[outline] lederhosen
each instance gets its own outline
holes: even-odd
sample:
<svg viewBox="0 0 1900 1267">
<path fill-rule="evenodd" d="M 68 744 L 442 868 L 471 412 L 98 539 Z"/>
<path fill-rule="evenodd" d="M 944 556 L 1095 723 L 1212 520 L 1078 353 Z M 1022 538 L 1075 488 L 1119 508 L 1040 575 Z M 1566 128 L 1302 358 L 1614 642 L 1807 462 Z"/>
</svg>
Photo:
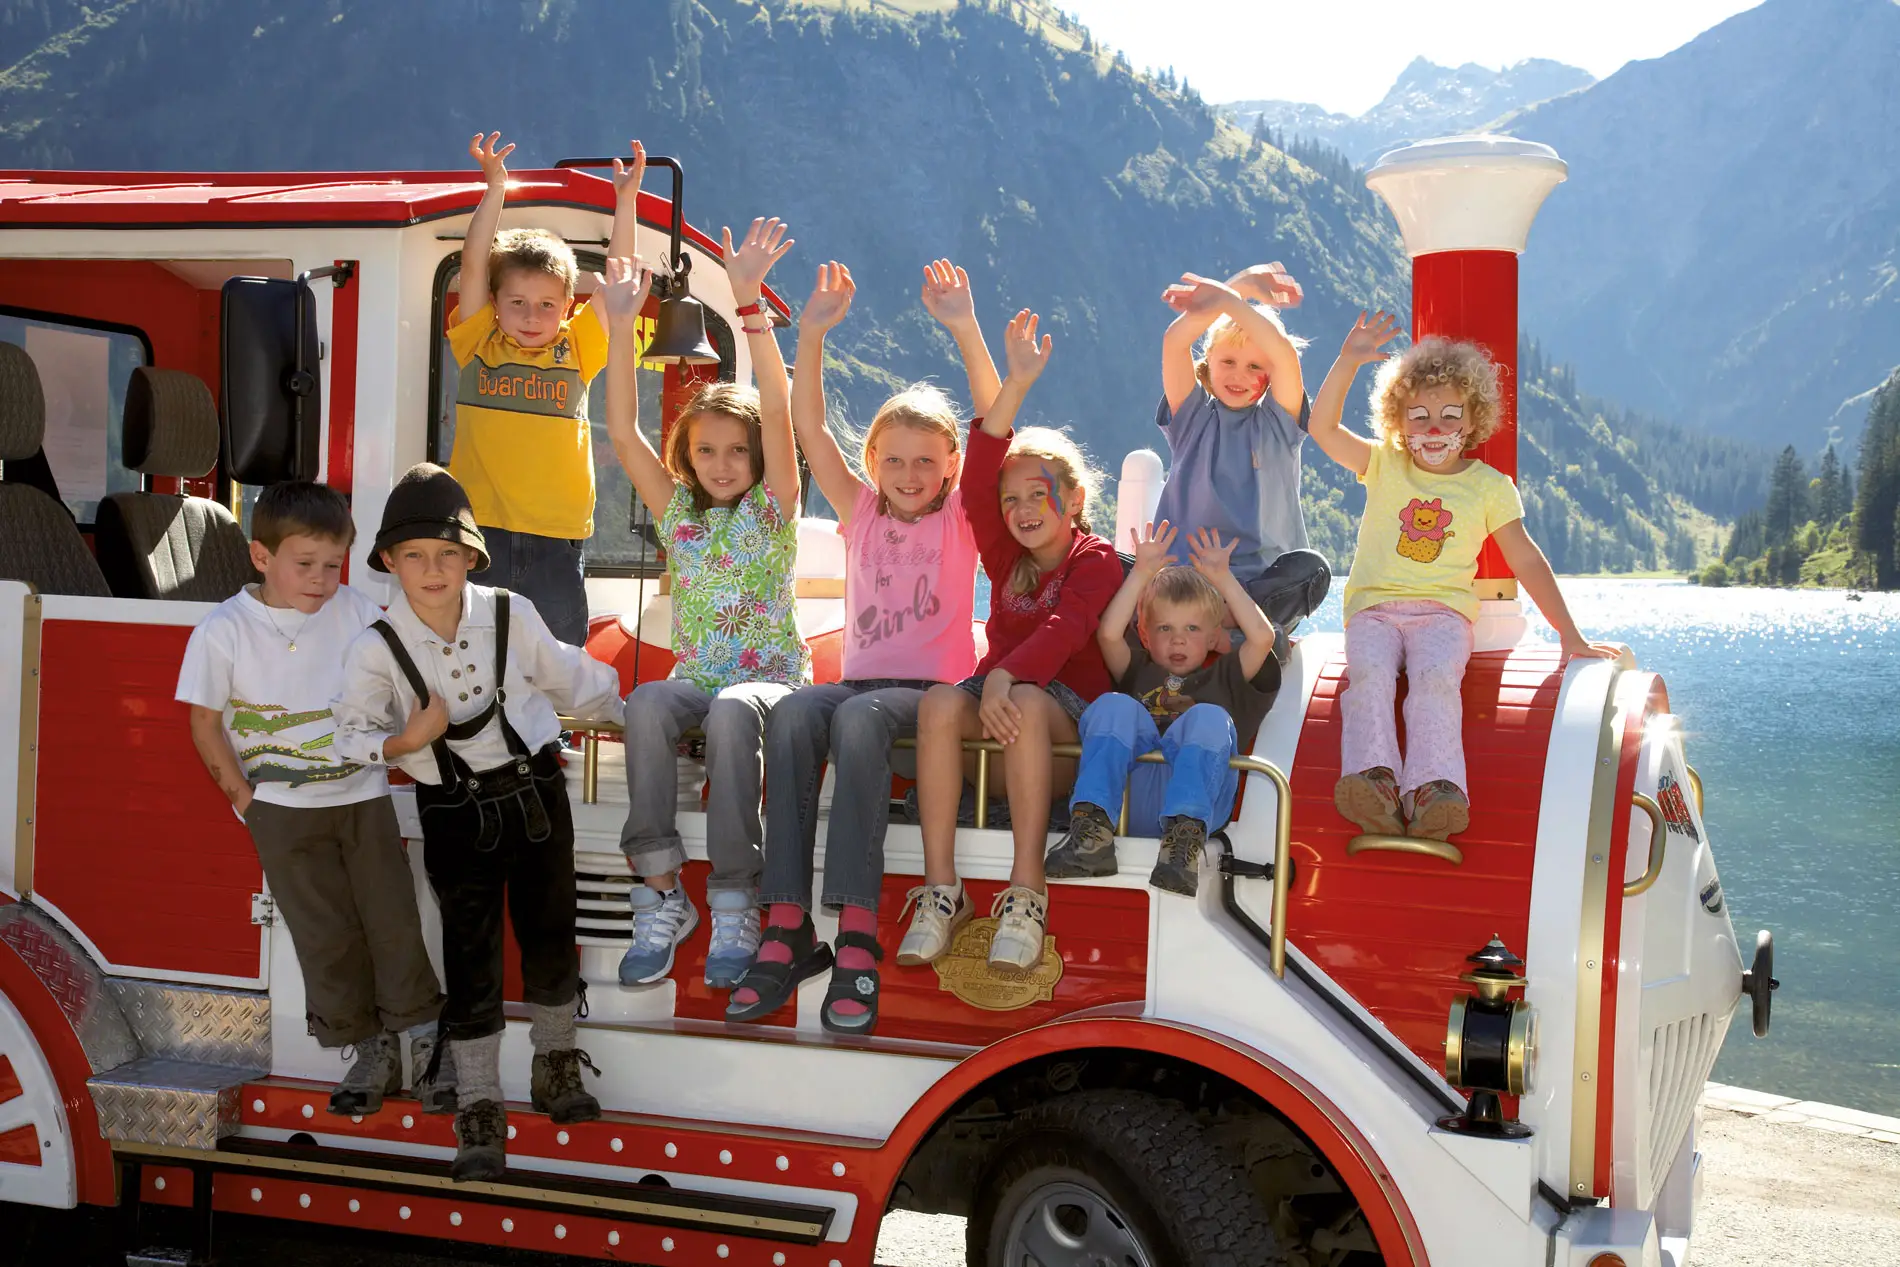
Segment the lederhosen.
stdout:
<svg viewBox="0 0 1900 1267">
<path fill-rule="evenodd" d="M 496 629 L 495 689 L 487 707 L 477 716 L 450 726 L 432 745 L 441 784 L 416 783 L 416 800 L 423 830 L 425 868 L 440 904 L 446 1000 L 439 1025 L 444 1040 L 472 1040 L 503 1030 L 503 911 L 505 905 L 520 953 L 524 1000 L 557 1007 L 575 1000 L 579 984 L 575 931 L 576 894 L 571 809 L 556 743 L 532 753 L 509 722 L 504 705 L 510 616 L 508 591 L 494 590 Z M 499 721 L 510 761 L 483 771 L 472 771 L 451 745 L 473 739 L 493 721 Z M 380 620 L 374 625 L 422 706 L 431 691 L 393 627 Z"/>
</svg>

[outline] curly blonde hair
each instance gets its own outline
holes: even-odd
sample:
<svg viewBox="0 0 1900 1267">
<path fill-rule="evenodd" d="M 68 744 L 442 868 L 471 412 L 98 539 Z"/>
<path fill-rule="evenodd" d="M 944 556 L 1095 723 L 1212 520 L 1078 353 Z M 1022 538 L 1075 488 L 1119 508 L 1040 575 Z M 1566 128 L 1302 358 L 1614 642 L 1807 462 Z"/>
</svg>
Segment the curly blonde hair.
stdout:
<svg viewBox="0 0 1900 1267">
<path fill-rule="evenodd" d="M 1074 531 L 1089 533 L 1088 508 L 1091 500 L 1099 498 L 1104 474 L 1092 465 L 1083 451 L 1066 432 L 1047 427 L 1027 427 L 1016 430 L 1005 459 L 1005 463 L 1018 458 L 1031 458 L 1040 462 L 1057 477 L 1059 484 L 1052 492 L 1060 501 L 1079 488 L 1083 495 L 1072 518 Z M 1010 577 L 1010 589 L 1014 594 L 1025 595 L 1036 592 L 1041 582 L 1041 574 L 1031 555 L 1026 552 L 1018 558 Z"/>
<path fill-rule="evenodd" d="M 880 438 L 893 427 L 905 427 L 942 437 L 949 444 L 951 461 L 943 486 L 924 513 L 940 509 L 950 491 L 956 487 L 960 473 L 963 424 L 953 403 L 944 391 L 933 384 L 915 383 L 887 400 L 880 408 L 862 437 L 855 466 L 861 479 L 873 489 L 878 489 L 878 480 L 870 456 L 877 449 Z M 879 492 L 879 513 L 887 513 L 888 506 Z"/>
<path fill-rule="evenodd" d="M 1196 378 L 1203 388 L 1212 391 L 1208 362 L 1216 348 L 1226 343 L 1245 341 L 1248 337 L 1246 330 L 1227 315 L 1222 315 L 1214 321 L 1202 339 L 1199 355 L 1194 363 Z M 1289 333 L 1278 310 L 1270 306 L 1249 301 L 1250 305 L 1282 334 L 1297 351 L 1305 350 L 1310 340 Z"/>
<path fill-rule="evenodd" d="M 1399 451 L 1405 447 L 1403 408 L 1406 398 L 1431 387 L 1450 386 L 1465 396 L 1465 452 L 1470 452 L 1495 434 L 1501 422 L 1501 396 L 1498 367 L 1481 345 L 1428 335 L 1403 353 L 1384 362 L 1377 373 L 1371 395 L 1370 424 L 1380 443 Z"/>
<path fill-rule="evenodd" d="M 745 428 L 750 450 L 750 464 L 754 485 L 764 479 L 764 460 L 760 398 L 756 387 L 720 382 L 704 385 L 688 403 L 673 423 L 667 434 L 661 462 L 675 480 L 688 486 L 697 513 L 703 514 L 712 506 L 712 499 L 701 484 L 691 462 L 691 447 L 694 424 L 701 415 L 715 414 L 730 418 Z"/>
<path fill-rule="evenodd" d="M 488 273 L 492 298 L 498 289 L 506 272 L 515 271 L 543 274 L 560 281 L 571 300 L 578 282 L 578 267 L 575 255 L 565 240 L 548 230 L 529 228 L 501 230 L 495 236 L 491 252 Z"/>
</svg>

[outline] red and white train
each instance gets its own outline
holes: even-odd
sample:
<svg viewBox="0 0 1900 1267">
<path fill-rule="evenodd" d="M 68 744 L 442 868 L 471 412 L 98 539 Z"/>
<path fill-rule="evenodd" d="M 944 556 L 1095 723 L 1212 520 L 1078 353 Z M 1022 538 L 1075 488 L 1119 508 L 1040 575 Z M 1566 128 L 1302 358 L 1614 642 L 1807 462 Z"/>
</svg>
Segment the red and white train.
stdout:
<svg viewBox="0 0 1900 1267">
<path fill-rule="evenodd" d="M 971 1264 L 1648 1265 L 1687 1263 L 1697 1188 L 1696 1101 L 1741 999 L 1764 1031 L 1771 989 L 1767 934 L 1746 973 L 1717 880 L 1695 775 L 1664 682 L 1629 659 L 1570 663 L 1524 635 L 1512 581 L 1488 559 L 1481 643 L 1464 684 L 1474 821 L 1454 846 L 1362 837 L 1333 810 L 1344 650 L 1338 636 L 1306 636 L 1253 750 L 1228 848 L 1193 900 L 1147 889 L 1156 841 L 1125 842 L 1119 877 L 1058 885 L 1040 967 L 1006 976 L 986 967 L 981 920 L 937 966 L 887 970 L 877 1036 L 843 1041 L 819 1027 L 820 979 L 768 1024 L 733 1027 L 702 980 L 703 928 L 658 988 L 622 990 L 614 970 L 629 938 L 618 749 L 603 726 L 572 767 L 583 972 L 592 984 L 582 1043 L 598 1065 L 602 1121 L 563 1128 L 514 1105 L 506 1182 L 451 1186 L 449 1122 L 399 1098 L 362 1120 L 323 1112 L 343 1063 L 306 1033 L 299 971 L 247 836 L 199 765 L 172 689 L 189 629 L 242 580 L 242 487 L 297 471 L 349 491 L 359 523 L 375 523 L 396 474 L 447 449 L 453 413 L 443 319 L 454 303 L 460 238 L 482 189 L 467 173 L 180 174 L 0 171 L 0 339 L 27 352 L 0 361 L 0 573 L 0 648 L 0 1202 L 46 1207 L 186 1205 L 203 1255 L 214 1210 L 632 1262 L 870 1267 L 881 1217 L 891 1207 L 968 1214 Z M 1515 473 L 1516 267 L 1533 215 L 1564 169 L 1547 148 L 1496 138 L 1457 138 L 1388 154 L 1368 178 L 1393 208 L 1415 263 L 1414 331 L 1479 338 L 1507 368 L 1506 424 L 1484 456 Z M 717 245 L 681 222 L 675 199 L 642 194 L 641 254 L 689 270 L 698 313 L 678 293 L 651 301 L 661 334 L 641 375 L 645 418 L 668 419 L 702 377 L 750 375 Z M 589 547 L 592 648 L 633 683 L 669 670 L 665 588 L 624 515 L 632 496 L 602 445 L 601 530 Z M 609 236 L 611 185 L 581 165 L 518 173 L 509 214 L 564 233 L 588 265 Z M 822 677 L 837 675 L 843 560 L 836 536 L 814 525 L 800 553 L 801 619 Z M 1008 833 L 963 831 L 959 859 L 979 906 L 1008 876 Z M 883 938 L 923 865 L 915 828 L 891 827 Z M 524 1014 L 503 1040 L 504 1083 L 525 1102 L 529 1054 Z M 688 886 L 704 883 L 703 819 L 687 812 Z M 1123 515 L 1137 516 L 1153 455 L 1132 455 Z M 364 535 L 349 562 L 352 582 L 376 590 Z M 681 759 L 682 798 L 699 809 L 695 767 Z M 396 790 L 407 832 L 419 836 L 406 788 Z"/>
</svg>

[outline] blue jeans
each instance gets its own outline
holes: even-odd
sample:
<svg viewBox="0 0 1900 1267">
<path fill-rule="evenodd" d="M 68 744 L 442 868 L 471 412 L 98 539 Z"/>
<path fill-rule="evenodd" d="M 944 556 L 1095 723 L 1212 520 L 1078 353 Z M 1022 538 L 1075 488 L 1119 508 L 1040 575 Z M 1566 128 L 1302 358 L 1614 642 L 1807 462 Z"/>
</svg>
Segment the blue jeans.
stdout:
<svg viewBox="0 0 1900 1267">
<path fill-rule="evenodd" d="M 1217 704 L 1197 703 L 1173 720 L 1164 734 L 1141 702 L 1125 694 L 1109 693 L 1091 703 L 1078 722 L 1082 752 L 1070 805 L 1094 804 L 1116 820 L 1125 788 L 1129 791 L 1128 835 L 1160 836 L 1167 821 L 1180 816 L 1201 821 L 1211 833 L 1229 822 L 1238 788 L 1238 774 L 1227 764 L 1237 751 L 1237 733 L 1231 716 Z M 1138 763 L 1136 757 L 1159 748 L 1166 765 Z"/>
<path fill-rule="evenodd" d="M 571 645 L 584 646 L 587 634 L 588 612 L 581 557 L 582 543 L 575 540 L 551 538 L 485 526 L 481 527 L 491 566 L 478 576 L 481 583 L 527 597 L 557 639 Z"/>
</svg>

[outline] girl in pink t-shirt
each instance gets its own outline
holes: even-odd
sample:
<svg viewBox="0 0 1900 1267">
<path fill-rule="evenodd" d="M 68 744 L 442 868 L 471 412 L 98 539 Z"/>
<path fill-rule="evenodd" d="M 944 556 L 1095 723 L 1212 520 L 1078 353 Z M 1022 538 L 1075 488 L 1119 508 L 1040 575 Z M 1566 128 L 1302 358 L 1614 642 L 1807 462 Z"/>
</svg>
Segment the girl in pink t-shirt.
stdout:
<svg viewBox="0 0 1900 1267">
<path fill-rule="evenodd" d="M 947 397 L 935 387 L 916 385 L 885 402 L 865 434 L 856 471 L 828 429 L 822 381 L 825 333 L 845 317 L 855 291 L 849 270 L 834 262 L 819 269 L 817 287 L 801 314 L 792 406 L 794 425 L 813 479 L 836 511 L 847 545 L 846 616 L 841 681 L 799 689 L 773 710 L 766 736 L 766 831 L 762 900 L 771 907 L 757 959 L 730 996 L 728 1020 L 757 1020 L 788 1002 L 801 982 L 830 968 L 833 974 L 820 1018 L 826 1029 L 847 1034 L 868 1034 L 876 1022 L 879 990 L 877 922 L 890 794 L 892 742 L 915 733 L 919 706 L 927 688 L 968 678 L 978 660 L 973 627 L 976 544 L 958 485 L 961 422 Z M 946 260 L 927 267 L 922 303 L 954 335 L 965 360 L 974 407 L 981 415 L 1001 386 L 978 326 L 966 274 Z M 819 787 L 828 759 L 836 775 L 827 839 L 823 903 L 840 911 L 836 951 L 817 940 L 810 912 Z"/>
</svg>

